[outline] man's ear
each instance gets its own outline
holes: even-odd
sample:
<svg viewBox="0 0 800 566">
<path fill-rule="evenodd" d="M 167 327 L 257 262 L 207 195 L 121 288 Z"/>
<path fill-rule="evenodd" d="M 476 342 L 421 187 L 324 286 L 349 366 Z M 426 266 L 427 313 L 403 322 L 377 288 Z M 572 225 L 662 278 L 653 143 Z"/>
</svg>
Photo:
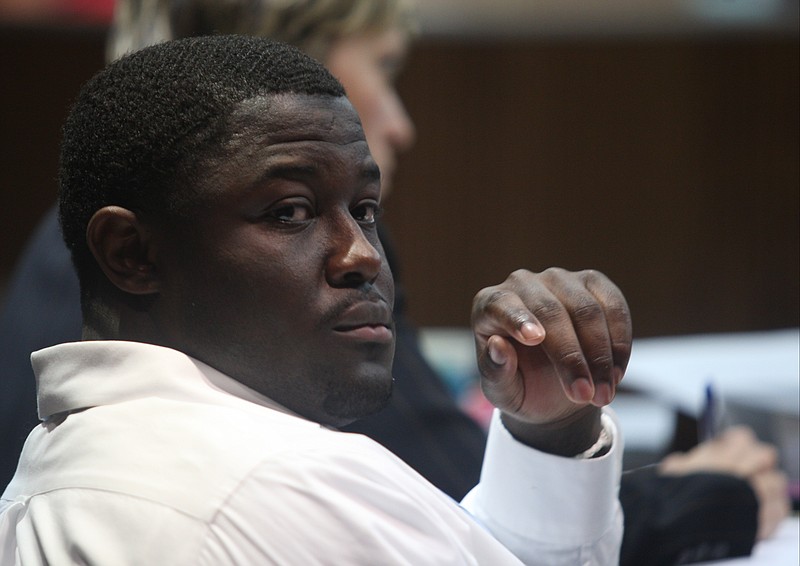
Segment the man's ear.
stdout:
<svg viewBox="0 0 800 566">
<path fill-rule="evenodd" d="M 87 243 L 98 264 L 109 280 L 121 290 L 134 295 L 152 294 L 159 290 L 159 281 L 153 261 L 155 254 L 154 243 L 149 230 L 132 211 L 118 206 L 107 206 L 95 212 L 89 222 L 87 229 Z"/>
</svg>

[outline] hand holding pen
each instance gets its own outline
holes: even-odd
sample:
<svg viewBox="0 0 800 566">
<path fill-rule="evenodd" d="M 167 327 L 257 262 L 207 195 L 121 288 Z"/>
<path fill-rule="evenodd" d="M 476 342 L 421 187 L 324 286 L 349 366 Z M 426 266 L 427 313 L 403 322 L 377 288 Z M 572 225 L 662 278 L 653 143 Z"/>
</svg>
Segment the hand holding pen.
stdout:
<svg viewBox="0 0 800 566">
<path fill-rule="evenodd" d="M 773 445 L 761 442 L 748 426 L 733 426 L 705 441 L 686 453 L 673 453 L 664 458 L 659 465 L 659 473 L 666 475 L 680 475 L 705 472 L 731 474 L 747 481 L 753 490 L 759 505 L 758 528 L 757 539 L 764 539 L 771 535 L 790 511 L 791 506 L 788 494 L 788 481 L 786 475 L 778 469 L 778 451 Z M 707 432 L 713 432 L 713 408 L 711 412 L 707 411 L 702 417 L 709 417 Z M 718 405 L 713 405 L 714 399 L 712 394 L 712 406 L 718 410 Z"/>
</svg>

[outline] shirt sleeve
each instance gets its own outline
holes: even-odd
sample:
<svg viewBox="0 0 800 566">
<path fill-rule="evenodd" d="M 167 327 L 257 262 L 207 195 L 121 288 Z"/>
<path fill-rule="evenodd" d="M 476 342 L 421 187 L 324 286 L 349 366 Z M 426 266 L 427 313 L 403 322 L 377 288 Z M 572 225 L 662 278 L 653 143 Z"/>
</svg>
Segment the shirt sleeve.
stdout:
<svg viewBox="0 0 800 566">
<path fill-rule="evenodd" d="M 622 463 L 623 441 L 612 411 L 605 409 L 602 418 L 603 427 L 613 440 L 611 450 L 602 457 L 591 459 L 578 459 L 555 456 L 538 451 L 516 441 L 501 423 L 498 410 L 493 415 L 480 482 L 462 501 L 462 505 L 500 541 L 526 564 L 569 565 L 605 565 L 618 563 L 622 534 L 622 513 L 618 497 Z"/>
<path fill-rule="evenodd" d="M 264 461 L 247 475 L 225 501 L 208 526 L 208 532 L 194 565 L 256 564 L 351 565 L 396 564 L 455 566 L 485 564 L 493 566 L 519 566 L 519 560 L 455 502 L 374 442 L 359 435 L 347 435 L 355 438 L 333 450 L 322 446 L 316 451 L 305 450 Z"/>
</svg>

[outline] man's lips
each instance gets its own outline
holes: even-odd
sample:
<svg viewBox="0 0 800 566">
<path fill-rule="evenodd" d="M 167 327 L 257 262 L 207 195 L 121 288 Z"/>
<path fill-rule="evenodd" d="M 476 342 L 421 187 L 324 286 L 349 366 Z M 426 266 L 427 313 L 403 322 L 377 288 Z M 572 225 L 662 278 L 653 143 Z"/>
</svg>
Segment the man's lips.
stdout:
<svg viewBox="0 0 800 566">
<path fill-rule="evenodd" d="M 333 329 L 338 333 L 352 339 L 373 342 L 389 342 L 393 339 L 392 322 L 392 312 L 385 303 L 381 302 L 362 301 L 354 304 L 345 309 L 336 320 Z"/>
<path fill-rule="evenodd" d="M 336 329 L 336 331 L 342 335 L 358 340 L 369 342 L 373 342 L 390 343 L 393 337 L 393 333 L 389 327 L 380 325 L 366 325 L 350 328 Z"/>
</svg>

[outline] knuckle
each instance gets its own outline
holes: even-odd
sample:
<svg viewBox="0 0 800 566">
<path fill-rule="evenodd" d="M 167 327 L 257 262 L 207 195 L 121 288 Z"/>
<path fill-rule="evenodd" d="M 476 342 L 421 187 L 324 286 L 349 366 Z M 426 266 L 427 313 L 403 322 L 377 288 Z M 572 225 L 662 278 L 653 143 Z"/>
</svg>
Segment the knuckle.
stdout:
<svg viewBox="0 0 800 566">
<path fill-rule="evenodd" d="M 506 291 L 494 287 L 481 290 L 478 294 L 478 298 L 480 299 L 480 302 L 487 305 L 494 304 L 501 301 L 510 294 Z"/>
<path fill-rule="evenodd" d="M 531 277 L 536 275 L 536 274 L 526 269 L 517 269 L 510 274 L 507 279 L 510 282 L 514 282 L 527 279 Z"/>
<path fill-rule="evenodd" d="M 551 299 L 543 298 L 533 310 L 534 315 L 542 322 L 549 321 L 558 318 L 562 312 L 562 306 L 558 301 Z"/>
<path fill-rule="evenodd" d="M 583 354 L 580 352 L 575 350 L 571 350 L 562 353 L 559 359 L 560 363 L 565 367 L 570 369 L 571 371 L 576 372 L 582 370 L 584 365 L 585 360 Z"/>
<path fill-rule="evenodd" d="M 606 316 L 611 320 L 624 322 L 626 323 L 630 321 L 631 317 L 631 313 L 626 301 L 621 296 L 619 301 L 614 301 L 605 308 Z"/>
<path fill-rule="evenodd" d="M 585 269 L 578 274 L 585 280 L 602 280 L 607 281 L 608 277 L 600 271 L 595 269 Z"/>
<path fill-rule="evenodd" d="M 606 370 L 610 371 L 614 365 L 613 360 L 611 356 L 607 354 L 599 354 L 590 358 L 589 362 L 592 367 L 605 371 Z"/>
<path fill-rule="evenodd" d="M 572 312 L 572 317 L 575 321 L 580 323 L 594 321 L 603 317 L 603 310 L 597 302 L 590 300 L 581 300 L 575 307 Z"/>
<path fill-rule="evenodd" d="M 550 267 L 541 272 L 540 276 L 544 279 L 548 281 L 555 281 L 562 280 L 569 271 L 559 267 Z"/>
<path fill-rule="evenodd" d="M 496 287 L 489 287 L 481 290 L 476 294 L 473 300 L 473 317 L 483 311 L 490 311 L 509 294 L 508 292 Z"/>
</svg>

